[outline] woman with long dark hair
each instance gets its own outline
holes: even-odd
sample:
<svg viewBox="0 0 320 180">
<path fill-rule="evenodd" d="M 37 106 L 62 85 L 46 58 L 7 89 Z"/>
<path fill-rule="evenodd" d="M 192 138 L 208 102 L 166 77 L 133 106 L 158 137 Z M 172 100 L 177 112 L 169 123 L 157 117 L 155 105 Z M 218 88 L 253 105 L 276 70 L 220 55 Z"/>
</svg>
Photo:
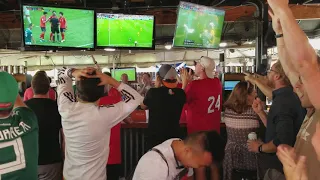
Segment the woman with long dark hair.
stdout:
<svg viewBox="0 0 320 180">
<path fill-rule="evenodd" d="M 225 150 L 225 157 L 223 165 L 224 175 L 224 180 L 229 180 L 233 179 L 232 174 L 234 169 L 247 170 L 256 170 L 257 166 L 256 158 L 254 153 L 249 152 L 247 146 L 248 134 L 252 132 L 257 132 L 259 125 L 259 119 L 258 115 L 254 112 L 252 108 L 252 104 L 254 100 L 257 95 L 253 85 L 248 82 L 239 82 L 235 87 L 231 93 L 228 99 L 224 104 L 225 108 L 224 120 L 226 125 L 228 138 L 227 143 Z"/>
</svg>

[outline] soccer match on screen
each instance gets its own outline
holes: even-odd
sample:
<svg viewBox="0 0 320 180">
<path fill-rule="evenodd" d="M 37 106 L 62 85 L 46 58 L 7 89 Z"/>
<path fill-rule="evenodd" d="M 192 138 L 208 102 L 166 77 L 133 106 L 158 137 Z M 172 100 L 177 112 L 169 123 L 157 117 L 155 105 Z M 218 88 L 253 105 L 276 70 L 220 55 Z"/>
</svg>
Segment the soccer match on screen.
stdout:
<svg viewBox="0 0 320 180">
<path fill-rule="evenodd" d="M 53 46 L 64 47 L 89 48 L 94 48 L 94 11 L 90 10 L 75 9 L 63 8 L 45 7 L 39 6 L 23 6 L 24 30 L 25 45 Z"/>
<path fill-rule="evenodd" d="M 220 43 L 225 12 L 220 10 L 205 7 L 183 2 L 181 2 L 178 17 L 176 30 L 174 40 L 174 46 L 179 47 L 189 47 L 218 48 Z"/>
<path fill-rule="evenodd" d="M 153 45 L 153 34 L 154 18 L 153 16 L 137 15 L 110 14 L 109 14 L 102 13 L 97 15 L 97 45 L 105 47 L 138 47 L 151 48 Z"/>
</svg>

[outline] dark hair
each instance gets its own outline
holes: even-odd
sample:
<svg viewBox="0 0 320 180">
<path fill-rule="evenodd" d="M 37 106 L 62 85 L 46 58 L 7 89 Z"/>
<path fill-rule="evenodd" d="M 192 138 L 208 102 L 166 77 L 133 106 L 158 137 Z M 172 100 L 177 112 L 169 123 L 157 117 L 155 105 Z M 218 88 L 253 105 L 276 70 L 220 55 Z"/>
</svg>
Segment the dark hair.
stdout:
<svg viewBox="0 0 320 180">
<path fill-rule="evenodd" d="M 227 108 L 230 109 L 240 114 L 247 110 L 250 106 L 248 104 L 247 97 L 254 91 L 254 87 L 251 83 L 244 81 L 242 81 L 237 84 L 232 91 L 229 97 L 225 103 L 224 105 L 226 109 Z"/>
<path fill-rule="evenodd" d="M 109 76 L 112 77 L 112 74 L 109 72 L 105 72 L 103 73 Z"/>
<path fill-rule="evenodd" d="M 151 77 L 152 76 L 148 73 L 143 73 L 143 75 L 147 75 L 150 79 Z"/>
<path fill-rule="evenodd" d="M 48 14 L 46 11 L 42 13 L 45 15 Z"/>
<path fill-rule="evenodd" d="M 29 27 L 32 27 L 34 25 L 31 23 L 30 22 Z"/>
<path fill-rule="evenodd" d="M 223 161 L 225 153 L 224 148 L 225 150 L 225 140 L 215 131 L 198 131 L 200 132 L 196 132 L 189 135 L 187 137 L 184 141 L 186 144 L 194 145 L 199 145 L 201 149 L 210 153 L 211 153 L 213 161 L 213 163 L 218 163 L 219 165 Z"/>
<path fill-rule="evenodd" d="M 31 83 L 31 84 L 33 91 L 34 94 L 43 95 L 47 94 L 49 90 L 50 86 L 49 80 L 46 74 L 42 71 L 38 71 L 33 77 Z"/>
<path fill-rule="evenodd" d="M 48 76 L 49 83 L 50 83 L 51 85 L 52 81 L 51 77 Z"/>
<path fill-rule="evenodd" d="M 104 86 L 99 86 L 97 85 L 101 82 L 99 78 L 88 78 L 82 77 L 81 80 L 77 81 L 76 82 L 76 88 L 77 96 L 82 100 L 88 102 L 94 102 L 104 96 Z M 95 75 L 96 73 L 94 72 L 90 75 Z"/>
<path fill-rule="evenodd" d="M 64 15 L 63 12 L 59 12 L 60 15 Z"/>
</svg>

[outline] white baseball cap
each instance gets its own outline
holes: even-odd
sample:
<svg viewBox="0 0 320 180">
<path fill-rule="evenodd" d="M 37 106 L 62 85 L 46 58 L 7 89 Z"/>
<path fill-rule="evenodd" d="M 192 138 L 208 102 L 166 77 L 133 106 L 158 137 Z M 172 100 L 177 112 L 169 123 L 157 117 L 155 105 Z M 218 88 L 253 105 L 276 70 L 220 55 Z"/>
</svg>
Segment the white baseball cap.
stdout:
<svg viewBox="0 0 320 180">
<path fill-rule="evenodd" d="M 209 79 L 210 78 L 214 78 L 215 63 L 214 59 L 210 58 L 206 56 L 203 56 L 197 61 L 194 62 L 201 63 L 199 64 L 205 68 L 205 72 Z"/>
</svg>

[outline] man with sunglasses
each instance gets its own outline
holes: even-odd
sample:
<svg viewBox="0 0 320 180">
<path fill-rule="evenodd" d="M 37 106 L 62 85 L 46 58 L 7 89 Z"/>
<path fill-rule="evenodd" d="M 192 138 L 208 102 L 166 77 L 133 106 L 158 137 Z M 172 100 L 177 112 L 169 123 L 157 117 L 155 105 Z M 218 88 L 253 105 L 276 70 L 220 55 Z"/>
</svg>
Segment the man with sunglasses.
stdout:
<svg viewBox="0 0 320 180">
<path fill-rule="evenodd" d="M 188 83 L 188 72 L 183 69 L 181 74 L 183 83 L 183 89 L 185 89 L 186 94 L 187 98 L 186 107 L 186 113 L 187 129 L 189 134 L 194 132 L 203 131 L 214 130 L 220 132 L 221 111 L 222 99 L 222 86 L 220 80 L 215 76 L 214 72 L 215 68 L 215 64 L 214 60 L 208 57 L 202 56 L 199 60 L 195 61 L 195 76 L 199 77 L 199 79 Z M 197 180 L 201 180 L 206 179 L 205 167 L 200 168 L 195 170 L 195 175 Z M 211 179 L 218 179 L 219 174 L 217 166 L 211 166 Z"/>
<path fill-rule="evenodd" d="M 147 93 L 143 102 L 144 103 L 140 106 L 144 109 L 149 109 L 149 119 L 147 133 L 147 148 L 150 149 L 159 144 L 171 138 L 180 138 L 180 126 L 179 122 L 182 109 L 185 103 L 186 97 L 185 92 L 181 89 L 177 87 L 177 72 L 171 65 L 163 64 L 157 74 L 155 84 L 156 88 L 151 88 Z"/>
<path fill-rule="evenodd" d="M 246 76 L 245 79 L 258 86 L 259 89 L 267 89 L 265 86 L 273 87 L 272 98 L 273 102 L 268 114 L 265 113 L 263 108 L 264 104 L 259 98 L 254 101 L 253 106 L 254 111 L 258 114 L 263 123 L 266 127 L 266 133 L 264 142 L 258 140 L 256 141 L 248 140 L 248 148 L 250 152 L 260 153 L 258 161 L 258 169 L 260 178 L 264 177 L 268 169 L 274 169 L 282 173 L 282 165 L 275 153 L 277 152 L 277 147 L 281 144 L 286 144 L 290 146 L 293 146 L 305 115 L 305 111 L 302 107 L 299 98 L 294 92 L 289 80 L 284 71 L 279 61 L 277 62 L 268 70 L 267 83 L 263 87 L 262 83 L 255 83 L 258 81 L 251 75 Z"/>
</svg>

